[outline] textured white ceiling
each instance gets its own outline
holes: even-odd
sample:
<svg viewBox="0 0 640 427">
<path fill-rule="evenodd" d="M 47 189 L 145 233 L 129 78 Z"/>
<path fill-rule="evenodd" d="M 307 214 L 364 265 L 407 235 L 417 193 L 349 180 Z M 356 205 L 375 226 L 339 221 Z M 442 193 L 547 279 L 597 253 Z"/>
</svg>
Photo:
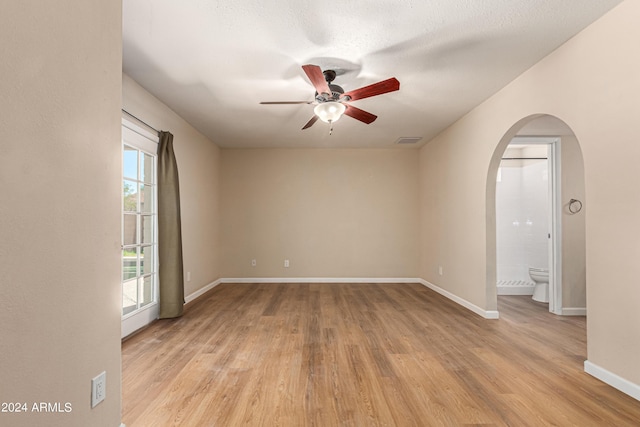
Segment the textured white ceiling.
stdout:
<svg viewBox="0 0 640 427">
<path fill-rule="evenodd" d="M 399 137 L 423 137 L 418 145 L 423 144 L 617 4 L 620 0 L 347 0 L 332 2 L 245 0 L 123 0 L 123 71 L 221 147 L 394 147 Z M 312 101 L 315 92 L 300 66 L 308 63 L 339 72 L 335 82 L 347 91 L 392 77 L 400 81 L 400 91 L 355 101 L 353 105 L 377 115 L 378 119 L 368 126 L 347 116 L 335 123 L 333 135 L 329 136 L 329 126 L 319 121 L 304 132 L 301 127 L 313 116 L 313 105 L 260 105 L 259 101 Z"/>
</svg>

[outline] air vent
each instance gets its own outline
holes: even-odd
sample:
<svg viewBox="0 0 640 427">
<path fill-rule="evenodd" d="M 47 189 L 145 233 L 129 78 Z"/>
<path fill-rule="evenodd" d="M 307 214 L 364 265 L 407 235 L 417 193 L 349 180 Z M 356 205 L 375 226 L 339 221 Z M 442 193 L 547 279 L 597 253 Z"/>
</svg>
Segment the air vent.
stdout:
<svg viewBox="0 0 640 427">
<path fill-rule="evenodd" d="M 397 144 L 415 144 L 423 138 L 421 137 L 401 137 L 394 143 Z"/>
</svg>

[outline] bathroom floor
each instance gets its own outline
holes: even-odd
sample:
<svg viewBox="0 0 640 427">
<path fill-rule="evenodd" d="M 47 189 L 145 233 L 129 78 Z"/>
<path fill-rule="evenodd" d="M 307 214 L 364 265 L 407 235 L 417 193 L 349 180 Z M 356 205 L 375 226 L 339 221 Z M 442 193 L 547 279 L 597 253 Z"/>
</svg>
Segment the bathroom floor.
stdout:
<svg viewBox="0 0 640 427">
<path fill-rule="evenodd" d="M 549 312 L 549 304 L 535 301 L 529 295 L 506 296 L 508 295 L 498 296 L 498 308 L 500 319 L 519 328 L 521 332 L 539 341 L 551 351 L 557 349 L 564 348 L 566 352 L 572 353 L 574 357 L 581 358 L 583 362 L 587 357 L 586 316 L 560 316 Z"/>
</svg>

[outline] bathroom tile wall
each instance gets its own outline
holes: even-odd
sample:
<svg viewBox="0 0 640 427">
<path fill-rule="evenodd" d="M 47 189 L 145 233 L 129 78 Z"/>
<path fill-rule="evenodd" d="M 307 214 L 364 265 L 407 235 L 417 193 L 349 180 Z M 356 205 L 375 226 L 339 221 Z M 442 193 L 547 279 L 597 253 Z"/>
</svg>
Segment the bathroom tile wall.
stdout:
<svg viewBox="0 0 640 427">
<path fill-rule="evenodd" d="M 516 281 L 531 282 L 528 272 L 528 267 L 548 268 L 548 194 L 549 188 L 547 160 L 503 160 L 501 165 L 496 188 L 497 277 L 498 283 Z"/>
<path fill-rule="evenodd" d="M 527 165 L 530 161 L 525 161 L 525 165 L 522 169 L 523 183 L 523 216 L 525 219 L 525 226 L 524 230 L 525 258 L 530 266 L 540 268 L 548 268 L 549 220 L 549 186 L 547 162 L 537 160 Z"/>
</svg>

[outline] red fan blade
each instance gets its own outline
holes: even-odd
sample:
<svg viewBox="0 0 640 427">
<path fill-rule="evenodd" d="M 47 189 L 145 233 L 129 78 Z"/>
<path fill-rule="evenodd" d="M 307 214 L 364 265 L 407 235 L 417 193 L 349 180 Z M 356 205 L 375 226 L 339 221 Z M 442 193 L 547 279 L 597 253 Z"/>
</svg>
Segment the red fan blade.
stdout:
<svg viewBox="0 0 640 427">
<path fill-rule="evenodd" d="M 347 108 L 344 113 L 346 115 L 365 123 L 365 124 L 369 124 L 376 120 L 377 116 L 358 108 L 348 104 L 345 104 Z"/>
<path fill-rule="evenodd" d="M 260 104 L 268 104 L 272 105 L 281 104 L 311 104 L 314 102 L 310 101 L 275 101 L 273 102 L 260 102 Z"/>
<path fill-rule="evenodd" d="M 317 115 L 314 115 L 305 125 L 302 129 L 303 130 L 304 130 L 312 126 L 319 118 Z"/>
<path fill-rule="evenodd" d="M 325 79 L 325 77 L 320 67 L 316 65 L 307 64 L 309 65 L 303 65 L 302 67 L 308 77 L 319 95 L 323 93 L 331 94 L 331 91 Z"/>
<path fill-rule="evenodd" d="M 350 97 L 349 101 L 357 100 L 382 94 L 398 90 L 400 86 L 400 82 L 395 78 L 392 78 L 376 83 L 357 89 L 344 93 L 341 98 L 348 96 Z"/>
</svg>

